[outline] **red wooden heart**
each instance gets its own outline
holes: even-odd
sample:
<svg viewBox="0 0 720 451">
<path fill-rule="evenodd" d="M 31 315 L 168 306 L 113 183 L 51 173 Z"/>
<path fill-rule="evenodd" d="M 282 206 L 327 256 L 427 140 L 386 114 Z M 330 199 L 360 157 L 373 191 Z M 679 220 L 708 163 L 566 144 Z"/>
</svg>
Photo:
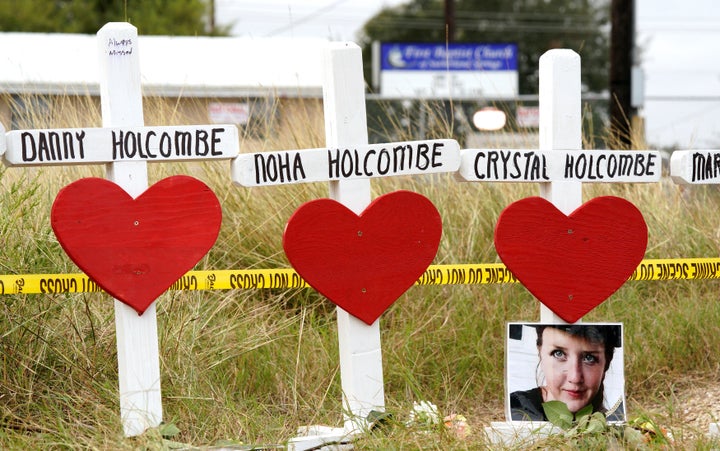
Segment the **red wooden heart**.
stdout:
<svg viewBox="0 0 720 451">
<path fill-rule="evenodd" d="M 533 295 L 563 320 L 572 323 L 603 302 L 624 283 L 637 267 L 643 258 L 647 243 L 647 227 L 640 211 L 632 203 L 617 197 L 605 196 L 592 199 L 567 216 L 560 211 L 550 202 L 540 197 L 527 198 L 510 204 L 501 214 L 496 225 L 494 239 L 497 253 L 510 271 Z"/>
<path fill-rule="evenodd" d="M 216 242 L 222 218 L 220 205 L 213 191 L 202 182 L 191 177 L 179 175 L 166 178 L 153 185 L 138 197 L 134 199 L 115 183 L 101 178 L 85 178 L 72 183 L 59 192 L 52 206 L 51 217 L 52 227 L 62 247 L 73 261 L 105 291 L 142 314 L 152 302 L 195 265 Z"/>
<path fill-rule="evenodd" d="M 441 217 L 431 201 L 419 194 L 407 191 L 398 191 L 377 197 L 359 216 L 340 203 L 330 199 L 319 199 L 302 204 L 289 219 L 283 237 L 283 247 L 290 263 L 306 282 L 331 301 L 349 313 L 370 325 L 422 275 L 436 255 L 442 230 Z"/>
</svg>

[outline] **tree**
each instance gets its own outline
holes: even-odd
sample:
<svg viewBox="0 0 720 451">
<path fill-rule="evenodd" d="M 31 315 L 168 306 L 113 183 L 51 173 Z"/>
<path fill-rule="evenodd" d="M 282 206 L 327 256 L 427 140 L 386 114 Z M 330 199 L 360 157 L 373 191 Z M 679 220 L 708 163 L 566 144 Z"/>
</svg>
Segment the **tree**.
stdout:
<svg viewBox="0 0 720 451">
<path fill-rule="evenodd" d="M 210 0 L 58 0 L 51 1 L 42 0 L 0 0 L 0 31 L 47 32 L 61 32 L 94 34 L 106 23 L 116 21 L 129 22 L 138 28 L 138 33 L 142 35 L 228 35 L 229 28 L 209 30 L 207 26 Z"/>
<path fill-rule="evenodd" d="M 540 56 L 546 51 L 553 48 L 568 48 L 577 52 L 582 58 L 582 84 L 585 91 L 600 92 L 608 88 L 609 8 L 606 0 L 456 0 L 454 27 L 455 31 L 454 42 L 482 43 L 503 42 L 514 42 L 518 44 L 519 89 L 521 94 L 533 94 L 538 92 L 538 64 Z M 361 32 L 359 43 L 363 48 L 363 55 L 366 72 L 366 80 L 370 80 L 372 42 L 447 42 L 443 0 L 411 0 L 407 3 L 383 9 L 366 23 Z"/>
</svg>

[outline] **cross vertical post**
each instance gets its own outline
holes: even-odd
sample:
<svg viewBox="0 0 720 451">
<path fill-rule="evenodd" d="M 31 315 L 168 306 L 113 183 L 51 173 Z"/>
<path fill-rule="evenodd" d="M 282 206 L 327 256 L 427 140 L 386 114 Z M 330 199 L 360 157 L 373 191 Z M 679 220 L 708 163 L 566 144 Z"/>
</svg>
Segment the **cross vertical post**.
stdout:
<svg viewBox="0 0 720 451">
<path fill-rule="evenodd" d="M 116 299 L 114 303 L 118 360 L 119 396 L 123 429 L 126 436 L 135 436 L 141 434 L 148 428 L 158 426 L 162 420 L 158 340 L 155 303 L 151 304 L 142 315 Z M 100 86 L 103 127 L 144 125 L 139 61 L 137 28 L 127 23 L 108 23 L 97 32 L 100 67 Z M 147 162 L 138 160 L 107 163 L 106 177 L 121 187 L 135 199 L 148 188 Z"/>
<path fill-rule="evenodd" d="M 369 413 L 374 410 L 384 411 L 384 390 L 379 319 L 369 326 L 338 307 L 337 311 L 341 380 L 345 413 L 345 431 L 350 432 L 364 428 Z M 339 148 L 368 144 L 364 86 L 361 49 L 353 43 L 338 43 L 329 45 L 325 57 L 324 109 L 326 136 L 326 147 Z M 361 213 L 371 202 L 370 179 L 339 180 L 329 182 L 331 198 L 341 203 L 357 214 Z"/>
<path fill-rule="evenodd" d="M 0 157 L 1 157 L 5 154 L 7 146 L 6 139 L 6 131 L 3 124 L 0 121 Z"/>
<path fill-rule="evenodd" d="M 329 182 L 329 196 L 359 217 L 366 213 L 371 205 L 371 178 L 454 172 L 460 167 L 460 150 L 457 141 L 450 139 L 368 144 L 367 124 L 361 50 L 355 43 L 336 43 L 328 44 L 323 59 L 324 82 L 323 90 L 326 143 L 324 148 L 239 154 L 232 163 L 232 180 L 238 185 L 248 187 L 318 182 Z M 344 424 L 342 428 L 311 426 L 298 428 L 300 436 L 289 441 L 290 450 L 315 449 L 324 444 L 345 442 L 353 435 L 368 428 L 373 421 L 371 413 L 385 410 L 379 315 L 377 301 L 382 301 L 383 295 L 373 298 L 371 293 L 356 305 L 356 295 L 349 299 L 330 295 L 316 284 L 328 289 L 327 280 L 335 280 L 335 268 L 321 267 L 307 273 L 314 282 L 308 279 L 308 284 L 337 304 L 337 321 Z M 367 277 L 369 282 L 377 282 L 367 267 L 353 268 L 357 261 L 341 262 L 343 271 L 357 269 L 358 277 Z M 317 244 L 314 236 L 310 246 L 305 240 L 303 252 L 292 254 L 301 259 L 316 260 L 324 257 L 306 251 Z M 297 213 L 289 221 L 282 241 L 287 255 L 295 240 L 286 241 L 288 230 Z M 328 249 L 332 252 L 343 253 L 342 243 L 335 241 Z M 367 308 L 365 319 L 356 310 Z M 358 294 L 367 293 L 363 286 Z M 339 284 L 348 281 L 346 276 Z"/>
<path fill-rule="evenodd" d="M 568 49 L 553 49 L 540 56 L 539 66 L 539 150 L 582 150 L 582 134 L 580 60 L 578 53 Z M 540 184 L 540 194 L 568 216 L 582 204 L 582 182 L 559 180 Z M 544 323 L 565 323 L 562 319 L 544 305 L 540 303 L 540 321 Z"/>
</svg>

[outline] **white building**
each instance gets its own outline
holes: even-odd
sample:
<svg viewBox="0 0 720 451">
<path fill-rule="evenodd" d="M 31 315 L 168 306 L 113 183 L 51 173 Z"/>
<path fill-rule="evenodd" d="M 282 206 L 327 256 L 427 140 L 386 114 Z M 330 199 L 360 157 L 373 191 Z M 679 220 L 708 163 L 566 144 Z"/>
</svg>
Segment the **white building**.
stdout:
<svg viewBox="0 0 720 451">
<path fill-rule="evenodd" d="M 163 102 L 173 110 L 198 123 L 233 121 L 243 125 L 273 117 L 280 120 L 301 99 L 305 110 L 308 104 L 321 109 L 323 66 L 323 53 L 328 41 L 322 39 L 302 38 L 192 37 L 141 36 L 137 39 L 147 123 L 150 109 Z M 67 114 L 67 105 L 99 105 L 99 87 L 98 38 L 94 35 L 30 33 L 0 33 L 0 120 L 8 130 L 22 126 L 29 120 L 28 114 Z M 66 108 L 58 111 L 58 101 Z M 56 127 L 60 118 L 54 117 Z"/>
</svg>

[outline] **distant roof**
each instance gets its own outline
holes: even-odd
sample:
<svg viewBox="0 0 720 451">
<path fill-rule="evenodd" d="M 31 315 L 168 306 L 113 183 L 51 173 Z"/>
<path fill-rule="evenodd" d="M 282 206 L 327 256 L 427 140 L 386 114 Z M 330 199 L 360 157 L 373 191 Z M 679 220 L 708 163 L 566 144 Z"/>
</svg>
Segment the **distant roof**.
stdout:
<svg viewBox="0 0 720 451">
<path fill-rule="evenodd" d="M 207 97 L 237 97 L 273 94 L 277 96 L 302 97 L 320 97 L 322 93 L 322 54 L 329 41 L 322 39 L 304 38 L 192 37 L 138 36 L 138 45 L 143 91 L 145 95 Z M 94 35 L 33 33 L 0 33 L 0 92 L 52 94 L 99 94 L 98 38 Z"/>
</svg>

